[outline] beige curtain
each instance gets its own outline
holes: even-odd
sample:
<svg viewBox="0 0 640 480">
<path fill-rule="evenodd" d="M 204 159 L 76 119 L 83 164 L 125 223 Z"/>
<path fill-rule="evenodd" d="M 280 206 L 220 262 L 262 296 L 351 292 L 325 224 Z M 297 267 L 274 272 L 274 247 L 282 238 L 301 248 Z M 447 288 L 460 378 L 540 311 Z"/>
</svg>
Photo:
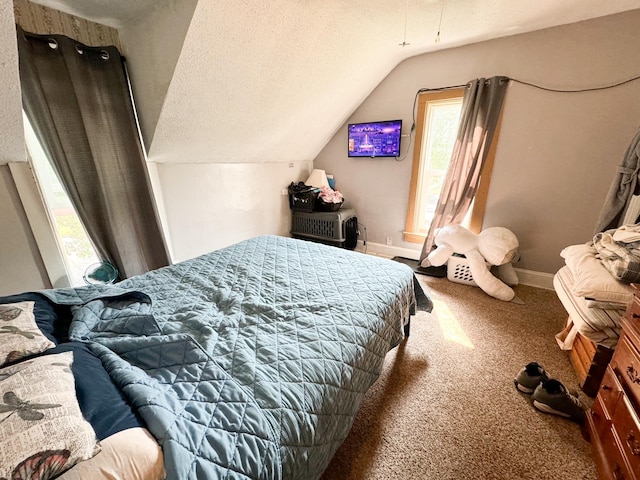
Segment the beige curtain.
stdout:
<svg viewBox="0 0 640 480">
<path fill-rule="evenodd" d="M 461 224 L 477 191 L 483 166 L 496 129 L 508 83 L 508 77 L 497 76 L 487 79 L 483 78 L 475 79 L 467 84 L 463 101 L 459 128 L 453 153 L 436 208 L 435 213 L 422 249 L 420 259 L 420 266 L 426 268 L 430 266 L 427 257 L 432 250 L 436 229 L 448 224 Z"/>
</svg>

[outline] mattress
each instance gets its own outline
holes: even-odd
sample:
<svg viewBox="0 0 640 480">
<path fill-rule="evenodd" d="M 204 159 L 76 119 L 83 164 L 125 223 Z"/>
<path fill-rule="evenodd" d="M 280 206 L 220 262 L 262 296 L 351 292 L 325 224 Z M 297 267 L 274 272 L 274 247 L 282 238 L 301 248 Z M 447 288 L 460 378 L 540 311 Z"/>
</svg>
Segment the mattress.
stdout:
<svg viewBox="0 0 640 480">
<path fill-rule="evenodd" d="M 615 348 L 621 333 L 621 324 L 624 313 L 623 309 L 594 308 L 589 306 L 589 301 L 585 298 L 576 296 L 572 293 L 574 282 L 570 269 L 566 265 L 555 274 L 553 281 L 554 289 L 566 310 L 570 320 L 564 330 L 555 335 L 560 348 L 564 350 L 571 350 L 577 333 L 579 333 L 596 344 L 611 348 Z"/>
</svg>

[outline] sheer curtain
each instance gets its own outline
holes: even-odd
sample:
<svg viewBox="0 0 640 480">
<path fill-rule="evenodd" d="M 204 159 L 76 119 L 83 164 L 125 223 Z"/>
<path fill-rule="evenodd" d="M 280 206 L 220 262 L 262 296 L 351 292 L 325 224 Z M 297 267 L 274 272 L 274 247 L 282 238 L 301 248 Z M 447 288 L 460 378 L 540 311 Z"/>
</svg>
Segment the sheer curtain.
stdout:
<svg viewBox="0 0 640 480">
<path fill-rule="evenodd" d="M 99 256 L 113 264 L 124 278 L 167 265 L 169 260 L 153 199 L 145 160 L 122 58 L 115 47 L 89 47 L 62 35 L 37 35 L 24 32 L 18 27 L 19 60 L 23 107 L 42 145 L 67 192 Z"/>
<path fill-rule="evenodd" d="M 463 100 L 460 122 L 454 149 L 432 221 L 420 255 L 420 266 L 425 268 L 430 266 L 427 257 L 432 249 L 436 229 L 448 224 L 461 224 L 477 191 L 483 166 L 497 126 L 509 78 L 498 76 L 487 79 L 483 78 L 475 79 L 467 84 Z"/>
</svg>

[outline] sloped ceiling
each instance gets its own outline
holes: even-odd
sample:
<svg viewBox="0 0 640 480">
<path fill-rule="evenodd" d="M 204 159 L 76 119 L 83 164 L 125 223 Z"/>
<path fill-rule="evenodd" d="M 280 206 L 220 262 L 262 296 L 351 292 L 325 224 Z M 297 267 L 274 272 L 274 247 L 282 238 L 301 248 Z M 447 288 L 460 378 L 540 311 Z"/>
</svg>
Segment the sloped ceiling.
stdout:
<svg viewBox="0 0 640 480">
<path fill-rule="evenodd" d="M 534 3 L 516 0 L 285 0 L 255 1 L 198 0 L 171 78 L 155 124 L 146 126 L 150 161 L 185 163 L 285 162 L 312 160 L 351 114 L 395 66 L 408 57 L 436 50 L 583 20 L 639 8 L 640 0 L 539 0 Z M 45 5 L 121 29 L 135 28 L 138 19 L 171 3 L 173 9 L 177 3 L 170 0 L 36 0 Z M 440 24 L 440 40 L 435 41 Z"/>
</svg>

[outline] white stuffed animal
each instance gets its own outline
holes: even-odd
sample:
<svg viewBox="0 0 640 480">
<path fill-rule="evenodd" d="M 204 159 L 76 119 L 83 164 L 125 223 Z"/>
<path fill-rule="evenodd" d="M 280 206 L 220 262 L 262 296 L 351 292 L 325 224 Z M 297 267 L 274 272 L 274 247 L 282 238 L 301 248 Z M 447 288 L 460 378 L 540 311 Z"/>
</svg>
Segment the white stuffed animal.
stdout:
<svg viewBox="0 0 640 480">
<path fill-rule="evenodd" d="M 476 284 L 484 291 L 492 297 L 505 301 L 511 301 L 516 296 L 511 286 L 518 285 L 518 279 L 511 262 L 516 258 L 519 245 L 517 238 L 511 231 L 503 227 L 491 227 L 484 230 L 478 235 L 459 225 L 446 225 L 436 231 L 434 242 L 437 248 L 428 255 L 427 259 L 432 266 L 439 266 L 445 264 L 453 253 L 464 254 L 468 261 L 471 274 Z M 497 275 L 505 281 L 502 281 L 491 273 L 491 266 L 497 266 Z"/>
</svg>

